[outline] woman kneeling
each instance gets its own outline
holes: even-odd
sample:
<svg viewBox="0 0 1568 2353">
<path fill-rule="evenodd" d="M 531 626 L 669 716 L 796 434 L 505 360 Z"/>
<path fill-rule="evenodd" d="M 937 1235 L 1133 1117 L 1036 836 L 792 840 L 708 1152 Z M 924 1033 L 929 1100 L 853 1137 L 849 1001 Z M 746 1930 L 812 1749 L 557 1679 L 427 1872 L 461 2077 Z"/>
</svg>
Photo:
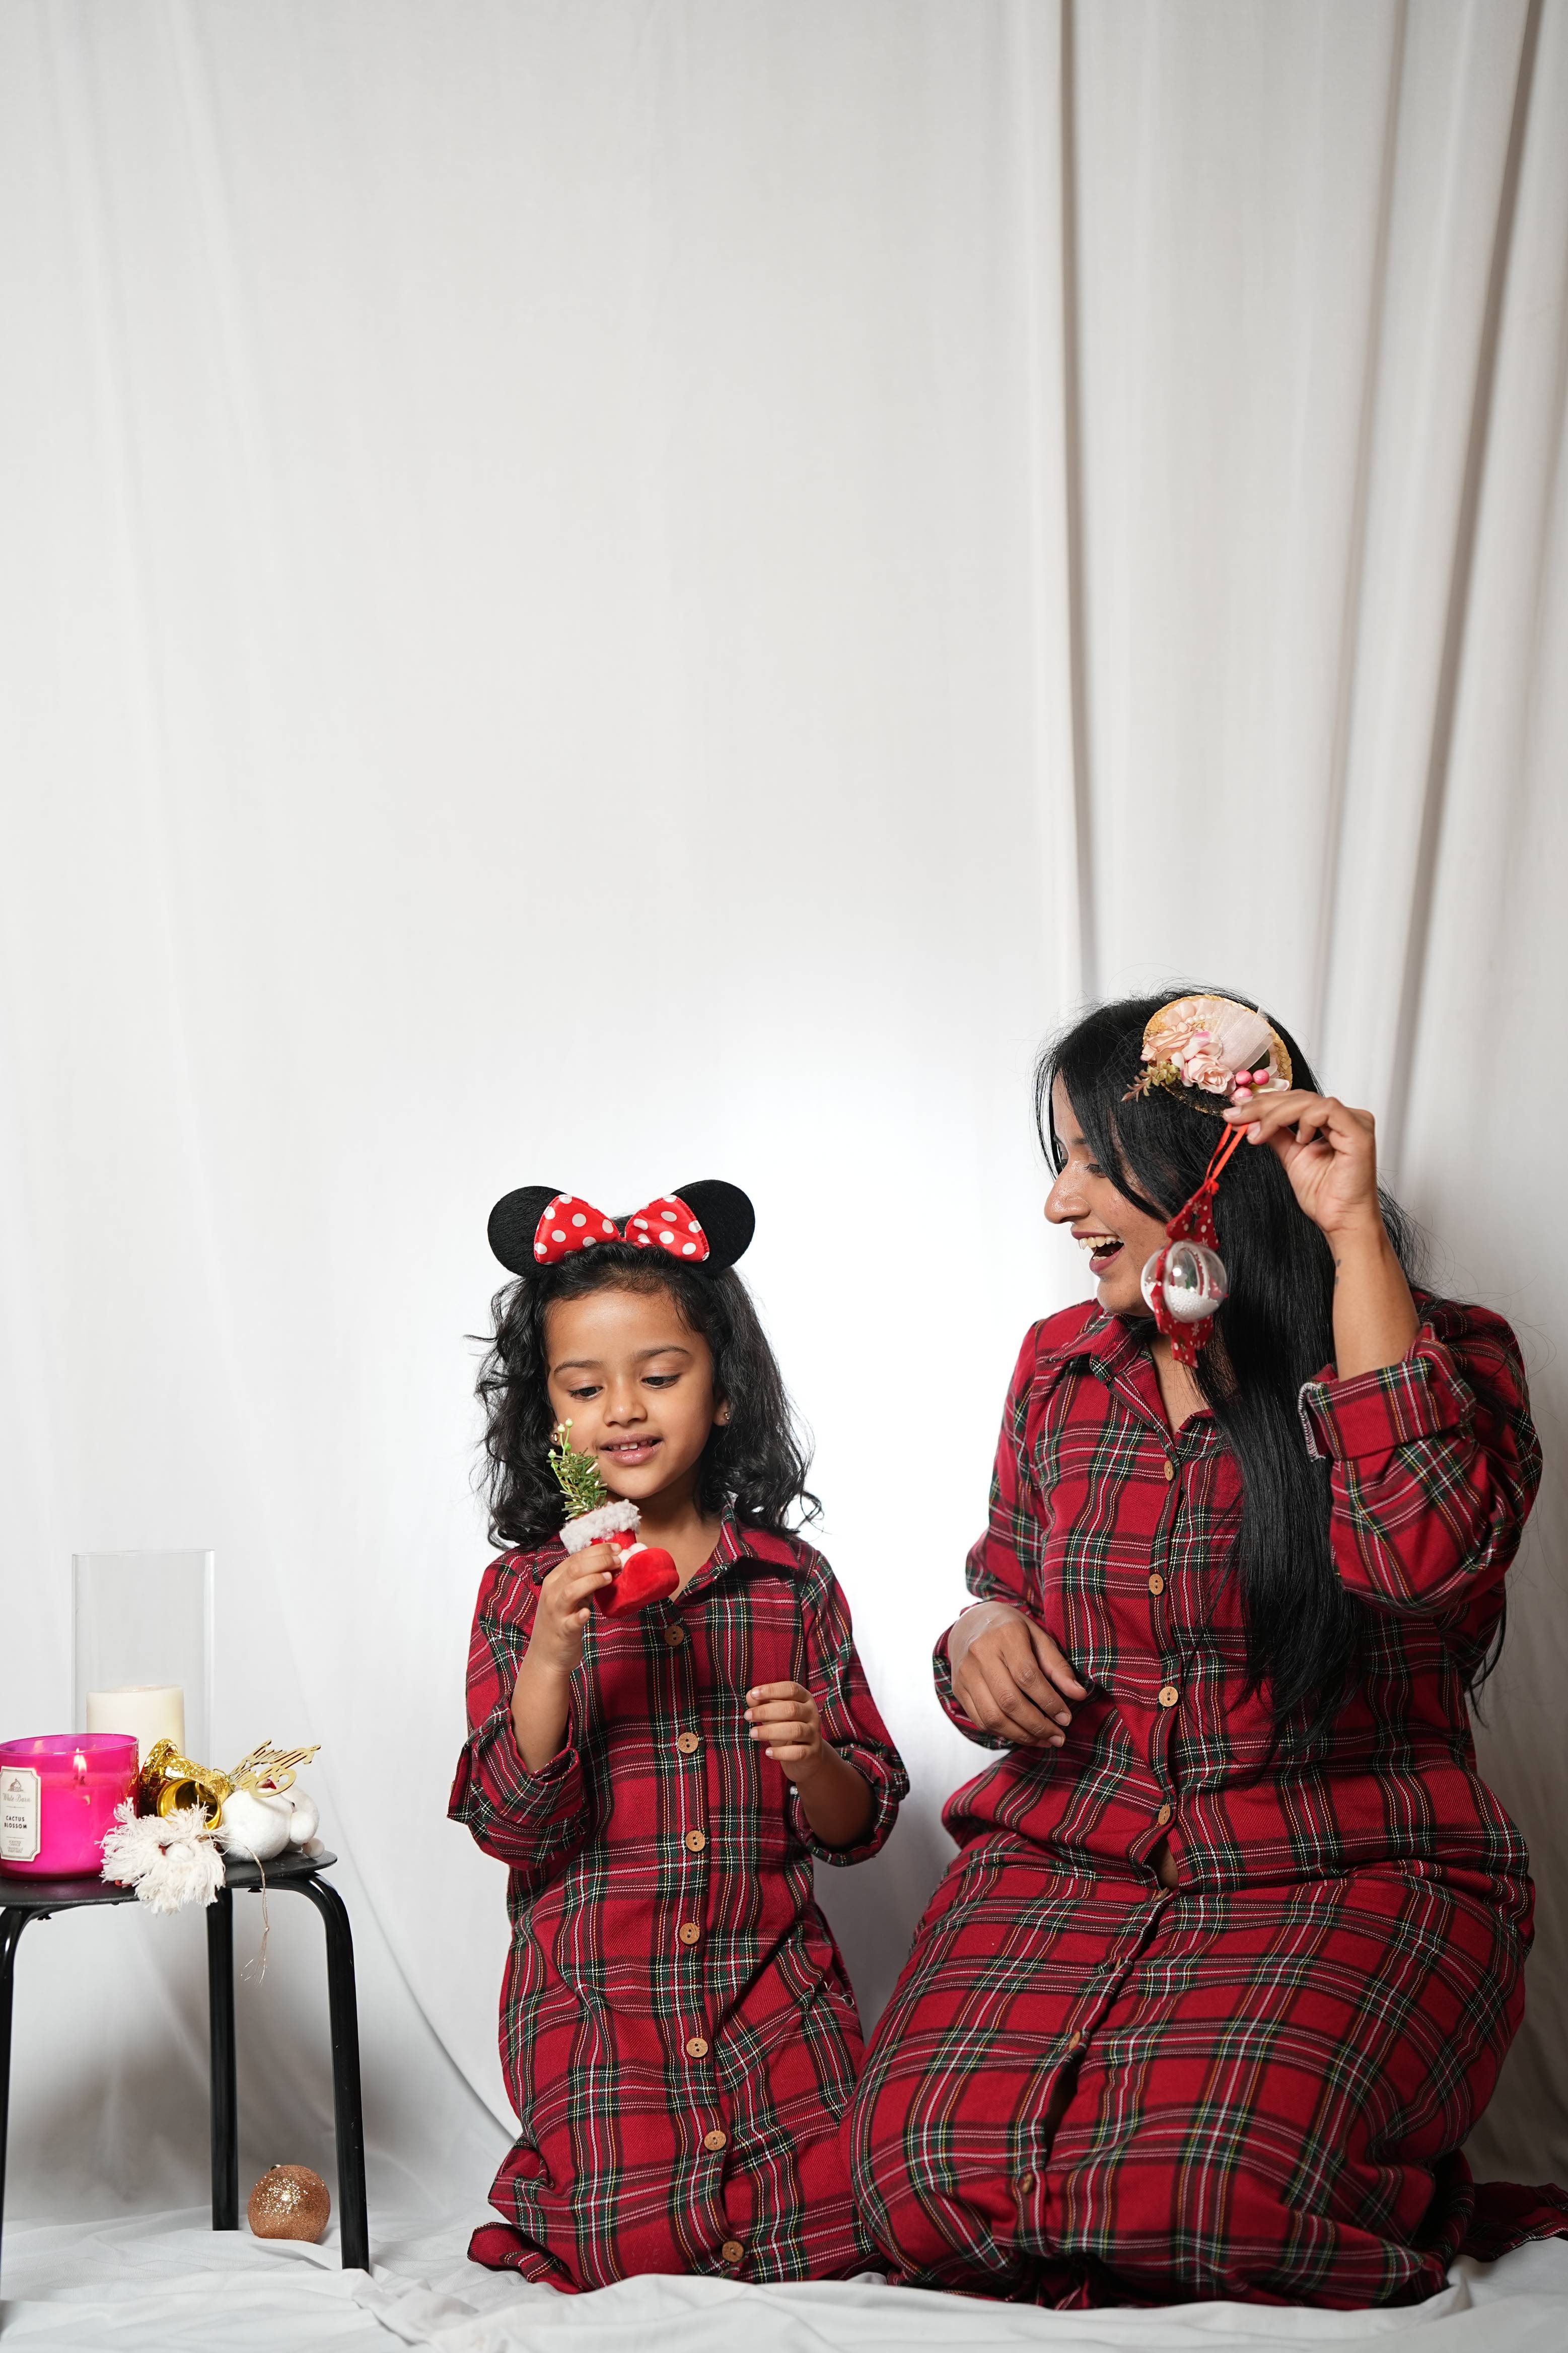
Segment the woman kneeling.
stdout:
<svg viewBox="0 0 1568 2353">
<path fill-rule="evenodd" d="M 1007 1398 L 986 1533 L 969 1557 L 972 1605 L 937 1648 L 938 1691 L 953 1721 L 1002 1757 L 946 1809 L 960 1851 L 935 1895 L 869 2054 L 851 2126 L 855 2186 L 873 2235 L 904 2280 L 1059 2306 L 1229 2296 L 1350 2306 L 1415 2300 L 1441 2287 L 1449 2261 L 1568 2228 L 1563 2193 L 1476 2187 L 1461 2153 L 1520 2021 L 1532 1894 L 1521 1838 L 1476 1771 L 1466 1698 L 1496 1651 L 1505 1579 L 1540 1473 L 1518 1346 L 1499 1316 L 1412 1290 L 1405 1224 L 1377 1189 L 1373 1120 L 1321 1093 L 1292 1043 L 1249 1008 L 1211 997 L 1111 1004 L 1083 1019 L 1041 1063 L 1038 1110 L 1056 1175 L 1046 1213 L 1089 1247 L 1098 1295 L 1030 1331 Z M 1218 1248 L 1177 1264 L 1166 1221 Z M 1229 1167 L 1204 1181 L 1236 1128 Z M 1204 1326 L 1181 1316 L 1225 1301 Z"/>
</svg>

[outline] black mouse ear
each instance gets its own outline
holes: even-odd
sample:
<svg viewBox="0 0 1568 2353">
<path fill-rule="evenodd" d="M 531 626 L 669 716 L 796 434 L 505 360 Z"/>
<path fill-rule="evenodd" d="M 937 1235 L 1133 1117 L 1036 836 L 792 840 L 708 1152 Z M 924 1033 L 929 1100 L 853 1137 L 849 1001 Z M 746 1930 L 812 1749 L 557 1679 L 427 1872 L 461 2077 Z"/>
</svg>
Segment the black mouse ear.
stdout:
<svg viewBox="0 0 1568 2353">
<path fill-rule="evenodd" d="M 511 1271 L 520 1275 L 533 1270 L 536 1264 L 534 1243 L 539 1223 L 547 1207 L 557 1198 L 559 1188 L 547 1186 L 529 1186 L 514 1190 L 497 1202 L 489 1215 L 487 1230 L 489 1245 L 496 1258 Z"/>
<path fill-rule="evenodd" d="M 738 1187 L 720 1180 L 701 1180 L 676 1187 L 678 1198 L 689 1204 L 700 1225 L 710 1247 L 707 1264 L 716 1271 L 731 1267 L 747 1250 L 754 1234 L 755 1214 L 751 1199 Z"/>
</svg>

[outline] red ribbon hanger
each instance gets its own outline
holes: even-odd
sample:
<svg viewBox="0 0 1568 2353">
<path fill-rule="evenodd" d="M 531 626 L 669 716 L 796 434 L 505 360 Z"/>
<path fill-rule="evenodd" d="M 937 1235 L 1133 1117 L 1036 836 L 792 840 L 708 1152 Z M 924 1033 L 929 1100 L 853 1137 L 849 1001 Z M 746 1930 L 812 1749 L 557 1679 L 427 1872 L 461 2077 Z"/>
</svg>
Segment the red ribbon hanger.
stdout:
<svg viewBox="0 0 1568 2353">
<path fill-rule="evenodd" d="M 1228 1130 L 1213 1155 L 1201 1184 L 1166 1224 L 1167 1247 L 1157 1255 L 1146 1289 L 1159 1332 L 1170 1340 L 1174 1359 L 1189 1368 L 1195 1366 L 1197 1353 L 1211 1335 L 1212 1314 L 1196 1323 L 1182 1322 L 1171 1314 L 1164 1298 L 1163 1276 L 1171 1245 L 1190 1241 L 1218 1257 L 1218 1244 L 1214 1215 L 1214 1201 L 1220 1175 L 1247 1134 L 1245 1126 L 1238 1124 Z"/>
</svg>

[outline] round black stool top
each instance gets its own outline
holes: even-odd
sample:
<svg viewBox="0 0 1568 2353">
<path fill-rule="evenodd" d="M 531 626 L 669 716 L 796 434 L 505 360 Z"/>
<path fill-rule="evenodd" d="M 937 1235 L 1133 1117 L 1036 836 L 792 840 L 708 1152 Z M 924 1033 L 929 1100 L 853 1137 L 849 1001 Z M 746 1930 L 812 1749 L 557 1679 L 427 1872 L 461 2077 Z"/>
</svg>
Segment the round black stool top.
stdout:
<svg viewBox="0 0 1568 2353">
<path fill-rule="evenodd" d="M 136 1901 L 135 1886 L 106 1882 L 93 1875 L 46 1878 L 15 1873 L 0 1868 L 0 1911 L 16 1910 L 42 1914 L 83 1905 Z M 336 1855 L 324 1850 L 310 1855 L 293 1847 L 263 1866 L 237 1853 L 225 1855 L 226 1883 L 229 1888 L 254 1891 L 283 1882 L 294 1883 L 315 1875 L 336 1862 Z"/>
</svg>

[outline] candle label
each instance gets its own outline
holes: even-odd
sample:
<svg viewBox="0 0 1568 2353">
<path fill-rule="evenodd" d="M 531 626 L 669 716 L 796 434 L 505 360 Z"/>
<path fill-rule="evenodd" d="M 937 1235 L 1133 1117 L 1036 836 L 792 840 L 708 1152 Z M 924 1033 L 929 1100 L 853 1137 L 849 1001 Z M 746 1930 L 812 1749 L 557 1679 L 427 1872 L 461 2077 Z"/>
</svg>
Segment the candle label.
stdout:
<svg viewBox="0 0 1568 2353">
<path fill-rule="evenodd" d="M 40 1778 L 37 1769 L 22 1767 L 7 1767 L 0 1770 L 0 1861 L 16 1862 L 36 1861 L 40 1848 Z"/>
</svg>

